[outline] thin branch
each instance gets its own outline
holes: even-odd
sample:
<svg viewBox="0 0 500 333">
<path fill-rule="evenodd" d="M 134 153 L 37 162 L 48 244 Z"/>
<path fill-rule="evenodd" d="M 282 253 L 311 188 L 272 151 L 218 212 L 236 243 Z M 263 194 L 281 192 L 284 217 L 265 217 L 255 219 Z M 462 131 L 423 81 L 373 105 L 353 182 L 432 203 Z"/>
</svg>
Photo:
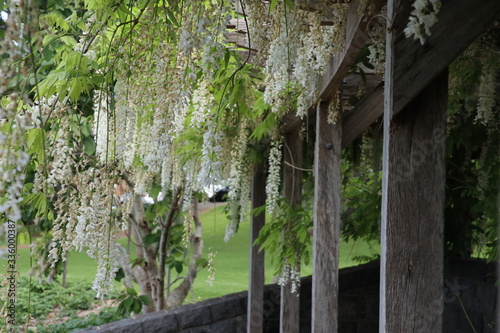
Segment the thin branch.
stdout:
<svg viewBox="0 0 500 333">
<path fill-rule="evenodd" d="M 311 169 L 308 169 L 302 168 L 295 166 L 290 163 L 286 161 L 283 162 L 290 167 L 295 169 L 298 170 L 308 172 L 312 172 L 315 170 Z"/>
</svg>

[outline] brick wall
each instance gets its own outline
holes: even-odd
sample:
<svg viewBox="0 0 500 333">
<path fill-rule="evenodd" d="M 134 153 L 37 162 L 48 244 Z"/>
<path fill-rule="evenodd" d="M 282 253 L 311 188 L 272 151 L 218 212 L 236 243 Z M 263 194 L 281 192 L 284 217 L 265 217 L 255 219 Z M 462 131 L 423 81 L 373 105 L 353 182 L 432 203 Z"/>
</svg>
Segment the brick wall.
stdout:
<svg viewBox="0 0 500 333">
<path fill-rule="evenodd" d="M 477 332 L 494 333 L 497 288 L 495 284 L 499 277 L 495 275 L 495 268 L 493 264 L 486 265 L 482 260 L 468 259 L 461 259 L 448 262 L 444 273 L 445 308 L 443 319 L 445 333 L 464 333 L 473 332 L 469 319 Z M 169 333 L 193 333 L 210 332 L 219 333 L 246 332 L 246 324 L 247 292 L 242 292 L 183 306 L 171 311 L 150 313 L 104 325 L 98 328 L 90 328 L 79 332 L 91 332 L 144 333 L 162 332 Z M 379 262 L 367 264 L 341 270 L 339 285 L 339 333 L 378 333 Z M 264 302 L 264 332 L 272 333 L 279 331 L 280 286 L 270 285 L 265 287 Z M 300 332 L 310 332 L 311 324 L 311 277 L 302 278 L 300 296 L 301 305 L 300 320 Z"/>
</svg>

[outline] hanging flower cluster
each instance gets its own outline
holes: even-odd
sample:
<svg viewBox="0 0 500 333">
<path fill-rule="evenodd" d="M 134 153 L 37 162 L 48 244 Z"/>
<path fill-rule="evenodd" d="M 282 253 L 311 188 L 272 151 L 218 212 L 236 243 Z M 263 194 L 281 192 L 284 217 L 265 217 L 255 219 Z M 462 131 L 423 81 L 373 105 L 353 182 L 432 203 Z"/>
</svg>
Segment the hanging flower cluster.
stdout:
<svg viewBox="0 0 500 333">
<path fill-rule="evenodd" d="M 272 215 L 278 206 L 278 201 L 280 197 L 279 188 L 281 180 L 280 175 L 281 166 L 282 162 L 282 150 L 281 152 L 282 144 L 280 141 L 274 141 L 271 145 L 269 156 L 269 174 L 267 179 L 266 190 L 267 200 L 266 204 L 268 213 Z"/>
<path fill-rule="evenodd" d="M 229 179 L 229 188 L 228 197 L 230 213 L 230 223 L 226 226 L 225 242 L 228 242 L 236 233 L 239 223 L 247 221 L 250 208 L 250 175 L 251 171 L 249 167 L 250 163 L 246 158 L 248 135 L 247 123 L 244 120 L 240 125 L 237 144 L 232 148 L 231 155 L 232 163 L 230 168 Z"/>
<path fill-rule="evenodd" d="M 374 17 L 370 20 L 370 36 L 372 44 L 368 46 L 369 53 L 368 58 L 369 62 L 374 66 L 374 73 L 382 78 L 385 71 L 386 35 L 386 22 L 387 8 L 385 5 L 378 16 Z"/>
<path fill-rule="evenodd" d="M 292 18 L 293 13 L 283 5 L 274 10 L 272 14 L 275 22 L 272 23 L 275 25 L 274 32 L 275 35 L 269 49 L 269 53 L 266 64 L 264 69 L 266 89 L 264 93 L 264 101 L 271 106 L 272 112 L 283 114 L 288 111 L 286 107 L 289 102 L 291 90 L 292 79 L 290 70 L 296 56 L 299 27 L 301 20 Z"/>
<path fill-rule="evenodd" d="M 298 293 L 300 286 L 301 281 L 300 280 L 300 270 L 288 264 L 284 264 L 279 278 L 278 283 L 281 286 L 286 286 L 289 282 L 291 285 L 291 292 L 295 294 L 299 297 L 299 293 Z"/>
<path fill-rule="evenodd" d="M 441 7 L 441 0 L 416 0 L 413 4 L 414 9 L 411 13 L 407 27 L 404 30 L 405 36 L 408 38 L 413 36 L 414 40 L 419 39 L 422 46 L 425 42 L 425 35 L 430 36 L 431 34 L 430 28 L 438 21 L 437 15 Z"/>
<path fill-rule="evenodd" d="M 208 270 L 209 274 L 207 279 L 207 283 L 212 287 L 215 280 L 216 269 L 215 264 L 215 257 L 217 253 L 217 251 L 212 251 L 214 250 L 209 249 L 208 258 Z"/>
<path fill-rule="evenodd" d="M 475 121 L 486 125 L 493 120 L 494 114 L 494 109 L 496 104 L 495 97 L 495 79 L 497 72 L 497 68 L 490 64 L 485 64 L 482 70 L 480 84 L 478 90 L 478 96 L 479 96 L 477 108 L 477 114 L 475 118 Z"/>
<path fill-rule="evenodd" d="M 88 247 L 87 254 L 97 260 L 97 273 L 93 284 L 93 288 L 96 292 L 98 297 L 103 297 L 112 287 L 112 281 L 116 272 L 118 267 L 115 243 L 117 240 L 117 235 L 116 231 L 119 227 L 119 221 L 111 215 L 113 200 L 114 180 L 103 170 L 98 171 L 91 168 L 81 175 L 80 181 L 84 183 L 88 183 L 88 188 L 80 194 L 80 203 L 77 216 L 76 217 L 77 223 L 74 227 L 74 231 L 73 246 L 81 251 L 84 247 Z"/>
<path fill-rule="evenodd" d="M 29 97 L 15 92 L 9 92 L 9 82 L 16 74 L 26 74 L 27 68 L 22 60 L 24 51 L 27 47 L 25 37 L 33 33 L 34 26 L 27 26 L 21 19 L 32 19 L 34 24 L 38 22 L 36 17 L 37 12 L 30 1 L 19 3 L 13 1 L 8 1 L 3 5 L 10 11 L 5 23 L 4 36 L 0 42 L 0 91 L 0 171 L 1 178 L 0 183 L 0 214 L 4 214 L 7 220 L 16 223 L 21 220 L 21 211 L 19 206 L 22 200 L 22 190 L 25 178 L 25 169 L 30 159 L 29 155 L 20 149 L 24 144 L 24 132 L 32 124 L 29 113 L 25 116 L 20 112 L 24 107 L 24 101 L 29 102 Z"/>
<path fill-rule="evenodd" d="M 348 4 L 340 3 L 331 5 L 333 16 L 331 24 L 327 25 L 322 24 L 321 12 L 310 12 L 298 9 L 291 10 L 285 5 L 276 7 L 271 14 L 271 19 L 267 26 L 272 26 L 272 38 L 268 48 L 263 48 L 267 53 L 267 59 L 264 69 L 266 89 L 264 95 L 264 101 L 270 105 L 273 112 L 279 112 L 283 114 L 291 111 L 291 101 L 296 97 L 296 115 L 302 119 L 307 113 L 309 107 L 317 102 L 319 78 L 327 69 L 332 58 L 335 54 L 343 51 L 345 31 L 345 17 L 347 12 Z"/>
</svg>

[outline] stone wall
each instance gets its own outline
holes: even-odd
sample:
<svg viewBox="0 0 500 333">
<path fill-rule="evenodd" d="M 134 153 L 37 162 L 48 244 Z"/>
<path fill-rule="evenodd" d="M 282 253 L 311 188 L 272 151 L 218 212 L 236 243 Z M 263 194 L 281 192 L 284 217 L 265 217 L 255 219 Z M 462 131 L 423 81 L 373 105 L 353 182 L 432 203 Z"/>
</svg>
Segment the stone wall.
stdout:
<svg viewBox="0 0 500 333">
<path fill-rule="evenodd" d="M 494 285 L 499 278 L 496 274 L 494 264 L 487 265 L 481 260 L 468 259 L 451 261 L 446 266 L 444 278 L 445 308 L 443 319 L 445 333 L 464 333 L 472 332 L 471 323 L 477 332 L 494 333 L 496 300 L 497 290 Z M 246 332 L 247 291 L 183 306 L 172 311 L 151 313 L 80 331 L 81 332 L 105 332 L 132 333 L 141 332 L 148 333 L 159 332 L 174 333 L 178 332 L 189 333 L 213 332 L 218 333 Z M 379 285 L 379 262 L 367 264 L 341 270 L 339 285 L 339 333 L 378 333 Z M 265 287 L 264 304 L 264 332 L 279 332 L 280 290 L 278 285 L 270 285 Z M 310 332 L 311 324 L 311 277 L 302 278 L 300 296 L 301 301 L 300 324 L 300 332 Z"/>
</svg>

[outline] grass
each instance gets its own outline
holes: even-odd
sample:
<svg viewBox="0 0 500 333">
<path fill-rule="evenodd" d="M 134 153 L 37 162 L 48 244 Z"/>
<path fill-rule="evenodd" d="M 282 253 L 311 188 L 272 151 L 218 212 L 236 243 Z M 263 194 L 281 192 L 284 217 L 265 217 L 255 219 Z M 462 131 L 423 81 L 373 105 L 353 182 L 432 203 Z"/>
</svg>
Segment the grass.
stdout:
<svg viewBox="0 0 500 333">
<path fill-rule="evenodd" d="M 191 293 L 186 301 L 193 302 L 240 291 L 248 289 L 249 249 L 250 238 L 249 240 L 250 223 L 242 223 L 237 234 L 227 243 L 224 242 L 225 229 L 228 222 L 224 212 L 224 206 L 219 206 L 206 212 L 200 216 L 203 225 L 204 257 L 207 258 L 209 252 L 215 251 L 215 266 L 216 270 L 215 279 L 211 287 L 207 281 L 208 277 L 208 270 L 204 269 L 200 271 L 196 279 Z M 95 261 L 84 252 L 71 251 L 69 254 L 67 270 L 67 282 L 74 283 L 91 284 L 94 279 L 96 271 Z M 373 246 L 363 242 L 341 242 L 340 247 L 339 264 L 341 268 L 359 264 L 352 259 L 357 256 L 372 255 L 379 252 L 379 245 Z M 29 251 L 28 247 L 19 249 L 18 271 L 21 276 L 27 276 L 30 268 Z M 270 283 L 273 278 L 274 271 L 269 256 L 266 256 L 266 283 Z M 312 271 L 312 265 L 304 265 L 301 269 L 303 276 L 310 275 Z M 6 260 L 0 259 L 0 268 L 5 268 Z M 121 243 L 126 246 L 127 239 L 120 239 Z M 123 289 L 119 283 L 115 283 L 116 288 Z M 172 279 L 176 277 L 173 273 Z"/>
<path fill-rule="evenodd" d="M 237 234 L 227 243 L 224 242 L 225 229 L 228 222 L 224 213 L 224 206 L 220 206 L 200 216 L 204 229 L 203 233 L 204 245 L 204 257 L 211 251 L 217 251 L 215 258 L 215 266 L 216 270 L 215 279 L 212 287 L 207 283 L 208 275 L 208 269 L 200 271 L 195 281 L 192 292 L 187 301 L 196 301 L 241 291 L 248 289 L 248 280 L 250 241 L 250 223 L 241 223 Z M 357 265 L 359 263 L 353 260 L 357 256 L 365 256 L 379 253 L 379 245 L 371 245 L 367 243 L 352 241 L 348 243 L 341 241 L 339 253 L 339 264 L 340 268 Z M 274 270 L 270 258 L 266 255 L 265 277 L 267 283 L 271 283 L 274 276 Z M 304 277 L 312 274 L 312 264 L 301 266 L 301 272 Z"/>
</svg>

